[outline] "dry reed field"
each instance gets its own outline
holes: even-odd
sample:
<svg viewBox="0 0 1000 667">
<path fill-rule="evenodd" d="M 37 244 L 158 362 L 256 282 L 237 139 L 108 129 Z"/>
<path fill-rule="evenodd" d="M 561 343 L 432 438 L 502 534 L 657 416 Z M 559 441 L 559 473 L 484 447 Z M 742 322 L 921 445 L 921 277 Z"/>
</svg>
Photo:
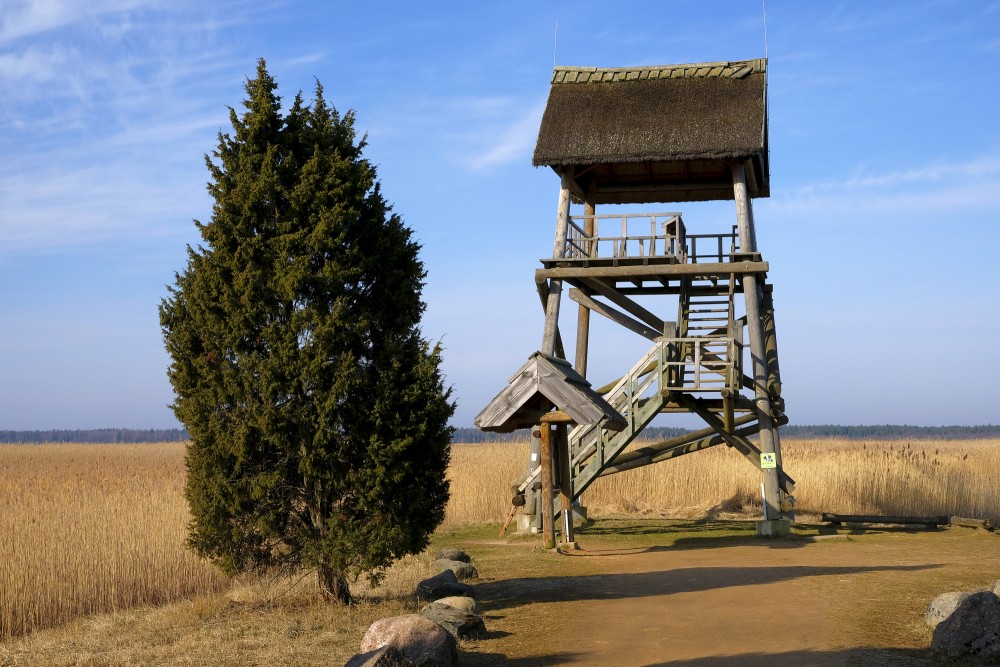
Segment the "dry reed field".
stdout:
<svg viewBox="0 0 1000 667">
<path fill-rule="evenodd" d="M 184 444 L 168 443 L 153 445 L 0 445 L 0 529 L 7 538 L 0 543 L 0 639 L 88 614 L 193 598 L 225 590 L 234 601 L 248 582 L 234 584 L 183 546 L 189 513 L 182 495 Z M 949 514 L 1000 519 L 1000 440 L 932 441 L 787 440 L 783 444 L 786 468 L 798 483 L 798 508 L 801 513 L 823 512 L 932 515 Z M 759 474 L 739 453 L 722 447 L 598 480 L 583 497 L 592 514 L 697 518 L 722 511 L 759 510 Z M 502 522 L 510 508 L 510 484 L 527 460 L 527 443 L 455 445 L 451 465 L 452 494 L 442 531 L 473 524 Z M 419 559 L 409 559 L 398 567 L 405 575 L 391 578 L 400 591 L 389 585 L 376 592 L 359 583 L 355 594 L 372 599 L 393 599 L 425 571 Z"/>
<path fill-rule="evenodd" d="M 861 441 L 834 439 L 810 440 L 785 439 L 782 446 L 786 471 L 797 481 L 796 508 L 800 514 L 839 513 L 895 515 L 956 515 L 1000 521 L 1000 439 L 965 440 Z M 598 479 L 582 498 L 592 515 L 630 515 L 696 518 L 720 511 L 759 510 L 760 473 L 736 451 L 720 446 L 670 461 Z M 503 520 L 510 508 L 510 481 L 524 469 L 528 448 L 527 442 L 463 445 L 452 448 L 452 498 L 446 518 L 446 525 Z"/>
<path fill-rule="evenodd" d="M 195 594 L 217 591 L 229 585 L 227 578 L 186 550 L 184 542 L 189 515 L 182 493 L 184 477 L 183 443 L 149 445 L 0 445 L 0 533 L 6 537 L 0 543 L 0 638 L 60 623 L 79 615 L 172 601 Z"/>
</svg>

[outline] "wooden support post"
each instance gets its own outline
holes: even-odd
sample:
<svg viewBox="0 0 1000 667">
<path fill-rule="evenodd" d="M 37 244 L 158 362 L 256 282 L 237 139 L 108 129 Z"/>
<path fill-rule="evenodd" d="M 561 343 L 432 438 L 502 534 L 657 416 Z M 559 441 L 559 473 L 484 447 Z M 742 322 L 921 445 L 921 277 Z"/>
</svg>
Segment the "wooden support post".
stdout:
<svg viewBox="0 0 1000 667">
<path fill-rule="evenodd" d="M 590 321 L 590 309 L 581 303 L 578 308 L 578 320 L 576 344 L 575 370 L 586 379 L 587 371 Z M 591 201 L 585 201 L 584 206 L 584 233 L 590 236 L 594 236 L 596 227 L 594 218 L 596 207 Z M 593 244 L 585 245 L 590 255 L 593 253 Z"/>
<path fill-rule="evenodd" d="M 553 499 L 552 494 L 553 484 L 551 424 L 544 423 L 540 425 L 541 446 L 541 520 L 544 546 L 548 549 L 555 549 L 553 518 Z"/>
<path fill-rule="evenodd" d="M 724 428 L 726 432 L 731 433 L 734 431 L 735 416 L 735 398 L 732 392 L 726 389 L 723 393 L 723 408 L 722 413 Z"/>
<path fill-rule="evenodd" d="M 768 371 L 767 371 L 763 320 L 761 312 L 761 292 L 759 288 L 757 275 L 749 273 L 742 276 L 750 343 L 755 395 L 755 405 L 760 425 L 759 438 L 761 453 L 775 455 L 776 460 L 780 462 L 780 443 L 777 429 L 774 425 L 771 414 L 771 401 L 766 388 Z M 745 253 L 757 253 L 755 232 L 750 200 L 747 190 L 745 166 L 742 161 L 733 165 L 732 169 L 734 192 L 741 251 Z M 781 468 L 779 463 L 777 468 L 763 469 L 764 489 L 764 521 L 778 521 L 784 516 L 780 507 L 782 498 L 779 483 L 779 472 Z"/>
<path fill-rule="evenodd" d="M 682 368 L 676 363 L 680 361 L 681 349 L 679 344 L 671 341 L 668 345 L 666 360 L 669 365 L 667 371 L 667 377 L 666 381 L 668 390 L 678 388 L 683 384 L 683 375 Z M 677 323 L 668 321 L 664 323 L 662 335 L 669 340 L 677 339 Z"/>
<path fill-rule="evenodd" d="M 771 290 L 764 290 L 762 297 L 763 315 L 764 321 L 763 325 L 765 342 L 765 360 L 768 372 L 767 379 L 767 390 L 772 399 L 778 399 L 781 395 L 781 385 L 777 346 L 773 299 Z"/>
<path fill-rule="evenodd" d="M 550 279 L 546 307 L 546 316 L 543 335 L 542 352 L 549 355 L 555 355 L 555 342 L 559 316 L 562 287 L 562 278 L 555 277 Z M 557 214 L 557 222 L 553 258 L 561 258 L 564 252 L 569 221 L 571 174 L 568 170 L 562 174 L 561 186 Z"/>
<path fill-rule="evenodd" d="M 560 502 L 563 522 L 562 533 L 562 542 L 569 544 L 574 543 L 572 508 L 573 482 L 571 476 L 571 466 L 569 444 L 566 423 L 558 423 L 556 427 L 556 443 L 560 468 Z"/>
</svg>

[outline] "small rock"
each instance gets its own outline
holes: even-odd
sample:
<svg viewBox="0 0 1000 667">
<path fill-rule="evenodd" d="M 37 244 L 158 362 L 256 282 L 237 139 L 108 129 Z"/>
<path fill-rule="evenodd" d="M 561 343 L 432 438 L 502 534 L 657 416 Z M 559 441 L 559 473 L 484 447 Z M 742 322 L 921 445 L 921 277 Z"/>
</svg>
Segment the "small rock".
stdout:
<svg viewBox="0 0 1000 667">
<path fill-rule="evenodd" d="M 478 578 L 478 570 L 470 563 L 456 560 L 438 559 L 431 565 L 439 571 L 451 570 L 459 581 L 463 581 Z"/>
<path fill-rule="evenodd" d="M 345 667 L 413 667 L 413 663 L 404 657 L 400 651 L 393 646 L 388 644 L 380 648 L 367 652 L 352 656 L 345 665 Z"/>
<path fill-rule="evenodd" d="M 971 593 L 965 592 L 954 591 L 940 594 L 931 601 L 925 613 L 925 620 L 928 626 L 933 628 L 951 615 L 960 603 L 968 597 Z"/>
<path fill-rule="evenodd" d="M 989 591 L 972 593 L 961 602 L 950 616 L 938 624 L 933 633 L 931 645 L 932 650 L 951 658 L 958 658 L 968 656 L 1000 656 L 1000 597 Z"/>
<path fill-rule="evenodd" d="M 438 624 L 450 633 L 457 639 L 468 639 L 481 637 L 485 632 L 485 626 L 481 617 L 446 605 L 442 605 L 436 602 L 428 605 L 421 611 L 421 615 Z"/>
<path fill-rule="evenodd" d="M 440 625 L 419 614 L 411 614 L 382 619 L 372 624 L 365 634 L 360 647 L 363 653 L 389 645 L 396 649 L 415 667 L 456 667 L 458 660 L 458 652 L 456 638 Z"/>
<path fill-rule="evenodd" d="M 435 557 L 435 560 L 448 560 L 459 561 L 467 563 L 471 563 L 471 557 L 466 553 L 460 550 L 452 548 L 446 548 L 439 551 Z"/>
<path fill-rule="evenodd" d="M 998 579 L 992 584 L 991 589 L 992 592 L 997 595 L 1000 596 L 1000 579 Z"/>
<path fill-rule="evenodd" d="M 475 600 L 470 597 L 460 596 L 453 596 L 438 599 L 423 608 L 425 609 L 431 605 L 442 605 L 451 607 L 469 613 L 476 613 L 477 609 L 477 604 Z"/>
<path fill-rule="evenodd" d="M 449 569 L 418 583 L 416 591 L 417 600 L 428 602 L 451 596 L 462 596 L 475 598 L 474 588 L 466 584 L 459 583 L 454 573 Z"/>
</svg>

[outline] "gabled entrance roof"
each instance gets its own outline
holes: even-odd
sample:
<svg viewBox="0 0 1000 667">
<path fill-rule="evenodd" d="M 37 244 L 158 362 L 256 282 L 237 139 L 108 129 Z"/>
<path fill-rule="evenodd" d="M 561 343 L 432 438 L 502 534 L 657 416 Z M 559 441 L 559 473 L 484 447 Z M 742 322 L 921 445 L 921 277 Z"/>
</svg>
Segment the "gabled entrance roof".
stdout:
<svg viewBox="0 0 1000 667">
<path fill-rule="evenodd" d="M 508 387 L 501 391 L 475 419 L 475 425 L 482 430 L 506 433 L 521 428 L 528 428 L 538 424 L 544 415 L 554 409 L 562 411 L 571 417 L 577 425 L 598 425 L 603 428 L 618 431 L 626 427 L 625 419 L 600 395 L 593 390 L 589 382 L 575 371 L 567 361 L 535 351 L 523 366 L 510 378 Z"/>
</svg>

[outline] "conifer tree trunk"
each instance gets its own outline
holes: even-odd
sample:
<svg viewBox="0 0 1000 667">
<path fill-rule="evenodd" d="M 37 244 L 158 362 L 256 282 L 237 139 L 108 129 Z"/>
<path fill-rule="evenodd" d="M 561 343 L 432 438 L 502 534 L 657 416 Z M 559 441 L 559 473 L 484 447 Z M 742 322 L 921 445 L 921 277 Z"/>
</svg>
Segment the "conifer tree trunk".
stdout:
<svg viewBox="0 0 1000 667">
<path fill-rule="evenodd" d="M 318 568 L 318 583 L 323 598 L 329 602 L 340 604 L 349 605 L 353 603 L 353 601 L 346 578 L 328 566 L 321 564 Z"/>
</svg>

